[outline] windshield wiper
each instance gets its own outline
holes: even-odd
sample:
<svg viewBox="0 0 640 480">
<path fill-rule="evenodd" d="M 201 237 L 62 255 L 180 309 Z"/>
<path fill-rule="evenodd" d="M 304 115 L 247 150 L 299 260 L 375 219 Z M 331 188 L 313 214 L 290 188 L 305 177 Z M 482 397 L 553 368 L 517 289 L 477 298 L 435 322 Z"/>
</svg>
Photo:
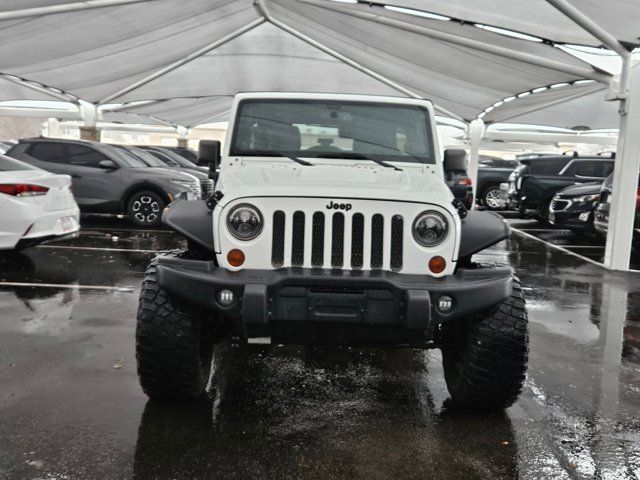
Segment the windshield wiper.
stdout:
<svg viewBox="0 0 640 480">
<path fill-rule="evenodd" d="M 301 165 L 306 166 L 315 166 L 315 165 L 289 153 L 279 151 L 267 150 L 251 150 L 246 152 L 241 152 L 238 154 L 246 156 L 248 152 L 251 156 L 273 156 L 284 157 L 289 159 Z"/>
<path fill-rule="evenodd" d="M 403 171 L 403 170 L 394 165 L 381 160 L 370 157 L 360 153 L 344 152 L 337 152 L 335 153 L 323 153 L 318 156 L 318 158 L 336 158 L 355 159 L 368 160 L 373 162 L 379 165 L 384 167 L 391 168 L 398 171 Z"/>
</svg>

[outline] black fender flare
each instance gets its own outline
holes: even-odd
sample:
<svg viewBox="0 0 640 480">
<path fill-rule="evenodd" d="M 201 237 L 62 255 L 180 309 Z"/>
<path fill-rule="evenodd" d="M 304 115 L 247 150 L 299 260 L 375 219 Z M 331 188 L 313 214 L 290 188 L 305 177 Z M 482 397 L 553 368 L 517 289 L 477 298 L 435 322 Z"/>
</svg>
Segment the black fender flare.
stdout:
<svg viewBox="0 0 640 480">
<path fill-rule="evenodd" d="M 209 253 L 215 253 L 212 212 L 204 200 L 195 201 L 177 200 L 166 207 L 163 213 L 162 220 L 165 225 L 184 236 L 188 240 L 193 242 Z"/>
<path fill-rule="evenodd" d="M 460 249 L 458 255 L 459 259 L 467 258 L 509 237 L 510 233 L 510 226 L 501 216 L 496 213 L 488 211 L 474 211 L 468 211 L 467 216 L 462 220 Z"/>
</svg>

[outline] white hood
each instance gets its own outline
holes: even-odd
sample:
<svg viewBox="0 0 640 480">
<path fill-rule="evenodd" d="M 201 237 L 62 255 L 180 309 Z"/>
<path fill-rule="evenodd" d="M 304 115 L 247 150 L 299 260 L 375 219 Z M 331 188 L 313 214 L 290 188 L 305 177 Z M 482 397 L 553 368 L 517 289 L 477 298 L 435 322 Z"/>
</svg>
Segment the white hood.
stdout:
<svg viewBox="0 0 640 480">
<path fill-rule="evenodd" d="M 413 163 L 395 163 L 401 171 L 363 161 L 333 161 L 308 159 L 314 166 L 300 165 L 291 160 L 255 159 L 241 161 L 230 158 L 221 170 L 222 175 L 217 188 L 224 194 L 223 204 L 235 199 L 245 197 L 268 196 L 344 198 L 352 198 L 390 200 L 399 200 L 407 202 L 431 202 L 445 205 L 450 203 L 453 196 L 442 179 L 442 174 L 436 171 L 437 166 Z"/>
</svg>

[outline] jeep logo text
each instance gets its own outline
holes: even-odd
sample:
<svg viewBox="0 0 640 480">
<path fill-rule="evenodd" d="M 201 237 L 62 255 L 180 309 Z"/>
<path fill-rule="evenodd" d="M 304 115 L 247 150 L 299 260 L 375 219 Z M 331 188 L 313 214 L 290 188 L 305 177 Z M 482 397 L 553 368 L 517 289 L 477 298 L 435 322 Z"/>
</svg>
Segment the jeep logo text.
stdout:
<svg viewBox="0 0 640 480">
<path fill-rule="evenodd" d="M 352 205 L 349 203 L 335 203 L 334 201 L 330 201 L 330 203 L 325 207 L 328 209 L 332 209 L 339 210 L 337 209 L 348 211 L 352 209 Z"/>
</svg>

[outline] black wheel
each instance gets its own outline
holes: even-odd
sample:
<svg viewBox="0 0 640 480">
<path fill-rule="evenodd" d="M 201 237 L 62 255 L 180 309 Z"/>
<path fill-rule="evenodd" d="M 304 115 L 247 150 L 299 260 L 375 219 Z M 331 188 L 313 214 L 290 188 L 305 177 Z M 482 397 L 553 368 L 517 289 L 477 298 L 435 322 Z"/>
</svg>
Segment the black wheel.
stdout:
<svg viewBox="0 0 640 480">
<path fill-rule="evenodd" d="M 127 206 L 127 213 L 130 219 L 135 225 L 143 227 L 155 227 L 161 224 L 162 213 L 166 205 L 164 199 L 157 193 L 153 191 L 141 191 L 133 194 L 129 200 Z"/>
<path fill-rule="evenodd" d="M 519 280 L 514 277 L 512 294 L 510 298 L 495 306 L 489 311 L 458 322 L 454 321 L 445 328 L 442 348 L 445 379 L 453 402 L 464 407 L 481 410 L 496 410 L 506 408 L 515 402 L 521 390 L 525 377 L 528 358 L 528 341 L 527 316 L 524 298 Z"/>
<path fill-rule="evenodd" d="M 502 210 L 506 209 L 506 201 L 502 198 L 501 191 L 499 185 L 492 185 L 484 190 L 481 197 L 482 202 L 484 206 L 488 209 L 493 211 Z"/>
<path fill-rule="evenodd" d="M 207 317 L 206 313 L 171 298 L 157 283 L 157 260 L 153 260 L 146 271 L 139 302 L 136 335 L 136 353 L 139 379 L 143 390 L 151 399 L 194 399 L 202 396 L 205 392 L 210 376 L 214 341 L 212 336 L 206 334 L 204 321 L 215 321 Z"/>
</svg>

